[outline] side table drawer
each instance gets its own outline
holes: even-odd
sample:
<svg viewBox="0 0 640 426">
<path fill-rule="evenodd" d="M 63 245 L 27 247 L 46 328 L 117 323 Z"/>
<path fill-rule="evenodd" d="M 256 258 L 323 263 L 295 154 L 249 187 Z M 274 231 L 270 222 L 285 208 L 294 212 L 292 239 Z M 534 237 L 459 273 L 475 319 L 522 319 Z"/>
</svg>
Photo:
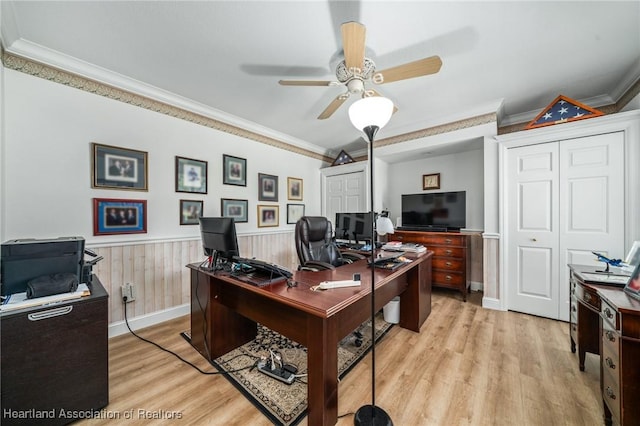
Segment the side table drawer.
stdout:
<svg viewBox="0 0 640 426">
<path fill-rule="evenodd" d="M 432 276 L 433 284 L 441 285 L 446 286 L 456 287 L 460 286 L 463 282 L 463 277 L 461 273 L 441 271 L 437 270 L 432 270 Z"/>
<path fill-rule="evenodd" d="M 587 289 L 584 287 L 578 285 L 575 289 L 575 294 L 577 299 L 598 312 L 600 312 L 601 308 L 601 299 L 595 290 Z"/>
<path fill-rule="evenodd" d="M 461 258 L 461 259 L 465 257 L 464 248 L 460 247 L 439 246 L 427 245 L 427 249 L 433 251 L 435 257 L 448 257 Z"/>
<path fill-rule="evenodd" d="M 432 268 L 435 269 L 446 270 L 461 271 L 464 263 L 463 259 L 435 257 L 435 255 L 432 260 Z"/>
<path fill-rule="evenodd" d="M 602 387 L 603 399 L 609 408 L 614 418 L 619 421 L 620 417 L 620 409 L 621 399 L 619 386 L 619 382 L 603 367 L 602 382 Z"/>
<path fill-rule="evenodd" d="M 601 314 L 603 322 L 603 328 L 607 328 L 607 322 L 609 327 L 614 330 L 619 330 L 618 314 L 617 310 L 610 305 L 605 301 L 601 301 Z"/>
</svg>

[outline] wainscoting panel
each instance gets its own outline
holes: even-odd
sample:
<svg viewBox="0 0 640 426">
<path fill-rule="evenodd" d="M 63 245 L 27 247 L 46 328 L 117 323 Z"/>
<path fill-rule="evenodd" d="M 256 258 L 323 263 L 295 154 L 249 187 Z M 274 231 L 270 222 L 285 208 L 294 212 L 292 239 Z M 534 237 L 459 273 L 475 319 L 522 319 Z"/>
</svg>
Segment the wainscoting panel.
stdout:
<svg viewBox="0 0 640 426">
<path fill-rule="evenodd" d="M 100 279 L 110 296 L 109 323 L 124 321 L 124 306 L 122 302 L 121 286 L 127 283 L 133 284 L 135 291 L 135 301 L 127 304 L 127 318 L 144 316 L 189 303 L 190 299 L 190 275 L 185 265 L 192 263 L 198 263 L 205 260 L 200 239 L 147 242 L 148 243 L 92 247 L 98 254 L 105 258 L 94 267 L 94 272 Z M 298 264 L 293 231 L 252 235 L 238 235 L 238 241 L 241 257 L 254 258 L 274 263 L 292 269 L 296 269 Z"/>
</svg>

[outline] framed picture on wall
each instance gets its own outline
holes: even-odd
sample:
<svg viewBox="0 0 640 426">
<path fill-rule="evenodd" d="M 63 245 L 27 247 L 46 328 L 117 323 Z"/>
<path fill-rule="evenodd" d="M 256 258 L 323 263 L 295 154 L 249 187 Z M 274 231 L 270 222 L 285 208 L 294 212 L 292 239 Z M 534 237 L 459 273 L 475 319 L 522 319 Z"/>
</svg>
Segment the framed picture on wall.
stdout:
<svg viewBox="0 0 640 426">
<path fill-rule="evenodd" d="M 207 165 L 208 165 L 207 161 L 203 161 L 175 156 L 175 192 L 183 192 L 207 194 Z"/>
<path fill-rule="evenodd" d="M 199 200 L 180 200 L 180 225 L 199 225 L 199 219 L 202 215 L 203 209 L 203 201 Z"/>
<path fill-rule="evenodd" d="M 287 224 L 295 224 L 300 218 L 304 216 L 305 212 L 305 204 L 287 204 Z"/>
<path fill-rule="evenodd" d="M 102 198 L 93 198 L 94 231 L 94 235 L 133 234 L 147 232 L 147 200 L 116 199 Z"/>
<path fill-rule="evenodd" d="M 258 205 L 257 207 L 258 221 L 258 227 L 275 227 L 279 226 L 279 206 L 273 205 Z"/>
<path fill-rule="evenodd" d="M 248 222 L 248 200 L 236 199 L 221 199 L 221 216 L 226 217 L 234 218 L 235 222 L 238 223 Z"/>
<path fill-rule="evenodd" d="M 259 201 L 269 201 L 278 202 L 278 177 L 271 175 L 259 173 L 258 180 L 259 178 L 259 190 L 258 197 Z"/>
<path fill-rule="evenodd" d="M 113 146 L 92 143 L 92 188 L 101 188 L 148 191 L 148 175 L 147 152 Z"/>
<path fill-rule="evenodd" d="M 246 186 L 246 178 L 247 174 L 246 167 L 247 163 L 246 159 L 223 154 L 223 184 L 231 185 Z"/>
<path fill-rule="evenodd" d="M 288 177 L 287 180 L 288 200 L 296 200 L 303 201 L 303 180 L 298 178 Z"/>
<path fill-rule="evenodd" d="M 440 173 L 434 173 L 432 174 L 427 174 L 423 175 L 423 190 L 438 189 L 440 189 Z"/>
</svg>

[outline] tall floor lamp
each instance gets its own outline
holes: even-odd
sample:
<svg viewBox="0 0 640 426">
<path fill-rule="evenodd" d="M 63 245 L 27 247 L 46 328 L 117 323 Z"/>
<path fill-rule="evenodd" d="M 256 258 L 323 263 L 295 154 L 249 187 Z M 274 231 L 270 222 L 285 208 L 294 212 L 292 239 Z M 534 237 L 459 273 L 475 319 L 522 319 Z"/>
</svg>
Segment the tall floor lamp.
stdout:
<svg viewBox="0 0 640 426">
<path fill-rule="evenodd" d="M 374 179 L 373 144 L 376 133 L 387 124 L 391 117 L 394 106 L 392 101 L 384 97 L 375 96 L 363 98 L 352 104 L 349 109 L 349 118 L 354 126 L 365 133 L 369 142 L 370 195 L 370 213 L 374 215 Z M 393 425 L 390 416 L 381 408 L 376 406 L 375 401 L 375 269 L 373 265 L 375 258 L 375 222 L 372 217 L 371 270 L 371 330 L 372 379 L 372 404 L 360 407 L 355 414 L 354 422 L 356 426 L 373 425 Z"/>
</svg>

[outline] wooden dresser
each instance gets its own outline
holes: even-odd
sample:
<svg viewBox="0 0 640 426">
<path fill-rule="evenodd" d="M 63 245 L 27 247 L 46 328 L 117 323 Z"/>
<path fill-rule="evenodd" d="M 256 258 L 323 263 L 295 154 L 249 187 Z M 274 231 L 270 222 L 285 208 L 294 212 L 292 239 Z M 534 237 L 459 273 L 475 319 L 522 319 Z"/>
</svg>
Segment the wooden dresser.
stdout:
<svg viewBox="0 0 640 426">
<path fill-rule="evenodd" d="M 396 230 L 391 239 L 407 243 L 416 243 L 424 245 L 427 249 L 433 252 L 432 265 L 432 286 L 453 289 L 460 291 L 465 302 L 469 288 L 470 263 L 470 235 L 452 232 L 429 232 Z"/>
<path fill-rule="evenodd" d="M 592 272 L 597 268 L 578 265 L 569 265 L 571 285 L 571 316 L 570 329 L 572 350 L 578 347 L 580 363 L 580 369 L 584 371 L 584 352 L 600 353 L 600 373 L 605 425 L 619 424 L 623 426 L 640 424 L 640 405 L 637 400 L 640 390 L 640 317 L 640 302 L 629 297 L 620 287 L 600 285 L 595 281 L 591 281 L 585 277 L 584 273 Z"/>
</svg>

